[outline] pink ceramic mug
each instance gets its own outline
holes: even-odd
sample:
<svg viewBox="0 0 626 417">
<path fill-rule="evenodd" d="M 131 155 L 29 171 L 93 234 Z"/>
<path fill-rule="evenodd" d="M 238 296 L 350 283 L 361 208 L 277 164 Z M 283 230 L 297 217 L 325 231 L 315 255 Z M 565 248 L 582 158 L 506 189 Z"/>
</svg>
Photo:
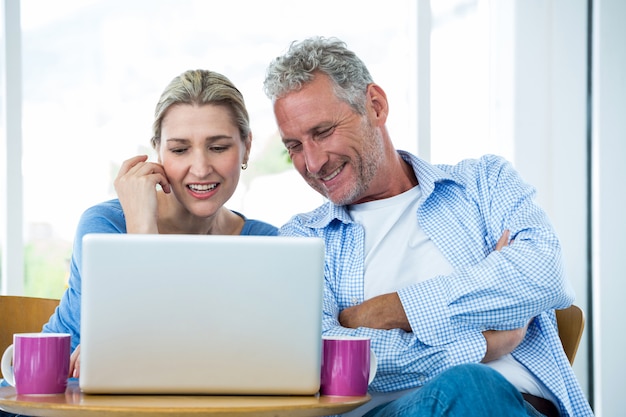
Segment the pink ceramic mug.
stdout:
<svg viewBox="0 0 626 417">
<path fill-rule="evenodd" d="M 338 396 L 361 396 L 367 393 L 369 383 L 375 378 L 377 363 L 376 357 L 370 347 L 370 338 L 342 336 L 323 336 L 320 394 Z"/>
<path fill-rule="evenodd" d="M 13 343 L 5 351 L 2 357 L 1 368 L 4 379 L 11 385 L 15 387 L 17 394 L 53 394 L 64 393 L 66 389 L 70 362 L 71 335 L 63 333 L 21 333 L 14 334 Z"/>
</svg>

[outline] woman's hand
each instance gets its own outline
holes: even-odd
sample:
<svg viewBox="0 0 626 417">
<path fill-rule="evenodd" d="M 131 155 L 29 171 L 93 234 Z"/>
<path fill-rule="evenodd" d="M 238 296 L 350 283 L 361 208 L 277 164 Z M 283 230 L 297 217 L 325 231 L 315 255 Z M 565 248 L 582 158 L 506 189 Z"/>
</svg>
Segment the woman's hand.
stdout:
<svg viewBox="0 0 626 417">
<path fill-rule="evenodd" d="M 158 233 L 157 220 L 158 214 L 156 185 L 160 184 L 165 193 L 169 193 L 171 188 L 162 165 L 147 161 L 147 155 L 140 155 L 124 161 L 114 182 L 114 186 L 123 209 L 126 220 L 127 233 Z"/>
<path fill-rule="evenodd" d="M 79 378 L 80 374 L 80 345 L 77 346 L 77 347 L 71 355 L 70 360 L 69 377 L 72 378 Z"/>
</svg>

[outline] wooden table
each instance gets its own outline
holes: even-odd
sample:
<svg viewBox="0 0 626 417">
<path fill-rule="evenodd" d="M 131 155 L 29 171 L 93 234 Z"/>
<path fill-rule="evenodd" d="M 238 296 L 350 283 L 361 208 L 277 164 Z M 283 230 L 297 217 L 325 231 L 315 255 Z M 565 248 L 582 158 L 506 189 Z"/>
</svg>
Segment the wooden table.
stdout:
<svg viewBox="0 0 626 417">
<path fill-rule="evenodd" d="M 256 416 L 260 417 L 269 416 L 309 417 L 339 414 L 349 411 L 369 401 L 370 396 L 356 397 L 295 396 L 215 396 L 193 395 L 91 395 L 82 393 L 76 380 L 71 380 L 65 394 L 34 396 L 36 395 L 17 395 L 13 387 L 0 387 L 0 409 L 11 413 L 42 417 L 99 417 L 170 416 L 174 415 L 199 417 L 206 416 Z"/>
</svg>

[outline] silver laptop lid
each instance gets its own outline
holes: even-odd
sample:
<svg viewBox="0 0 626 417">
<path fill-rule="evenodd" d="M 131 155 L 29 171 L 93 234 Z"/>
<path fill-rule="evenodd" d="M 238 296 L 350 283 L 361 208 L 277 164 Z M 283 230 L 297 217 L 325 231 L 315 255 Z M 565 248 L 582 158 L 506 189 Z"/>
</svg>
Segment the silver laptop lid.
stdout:
<svg viewBox="0 0 626 417">
<path fill-rule="evenodd" d="M 244 236 L 91 234 L 84 236 L 81 320 L 81 390 L 90 393 L 165 393 L 240 394 L 315 394 L 319 388 L 324 254 L 323 240 L 315 238 Z"/>
</svg>

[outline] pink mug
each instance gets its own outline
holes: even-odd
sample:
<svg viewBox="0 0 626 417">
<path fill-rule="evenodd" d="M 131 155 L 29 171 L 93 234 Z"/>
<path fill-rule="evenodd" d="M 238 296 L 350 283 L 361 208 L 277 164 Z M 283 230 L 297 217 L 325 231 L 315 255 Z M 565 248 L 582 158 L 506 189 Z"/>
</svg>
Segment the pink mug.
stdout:
<svg viewBox="0 0 626 417">
<path fill-rule="evenodd" d="M 362 337 L 342 336 L 323 336 L 320 390 L 320 395 L 341 396 L 361 396 L 366 395 L 369 385 L 375 377 L 377 365 L 377 359 L 370 347 L 370 339 Z"/>
<path fill-rule="evenodd" d="M 1 362 L 1 369 L 5 380 L 16 389 L 16 394 L 53 394 L 64 393 L 66 389 L 70 362 L 71 335 L 63 333 L 19 333 L 14 335 L 12 344 L 4 352 Z"/>
</svg>

